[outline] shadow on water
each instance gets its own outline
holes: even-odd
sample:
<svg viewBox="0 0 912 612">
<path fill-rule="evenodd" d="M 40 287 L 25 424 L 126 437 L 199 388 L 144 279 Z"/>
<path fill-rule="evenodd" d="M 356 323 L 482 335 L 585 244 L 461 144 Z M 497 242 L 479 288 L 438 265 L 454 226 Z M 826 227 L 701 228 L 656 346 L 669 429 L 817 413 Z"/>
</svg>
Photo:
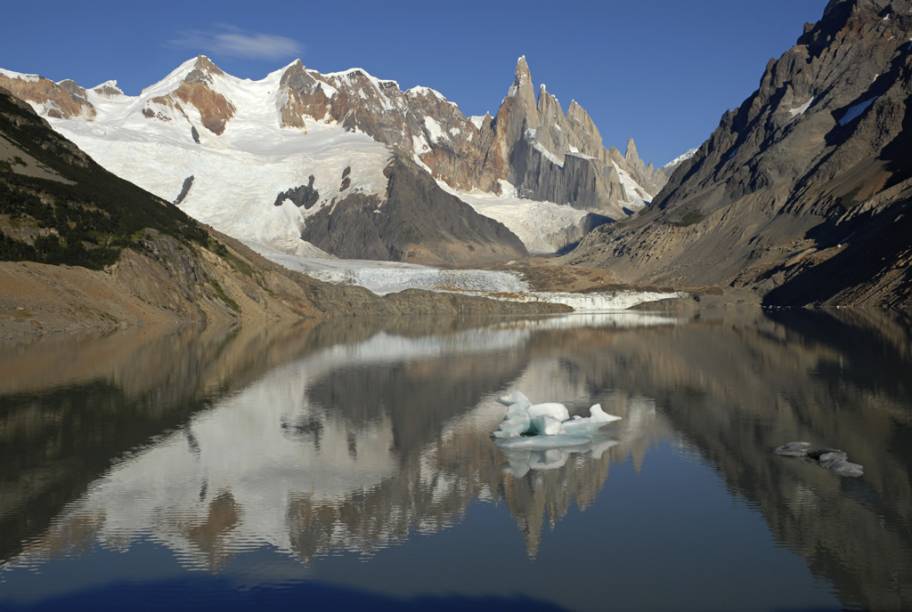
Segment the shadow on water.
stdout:
<svg viewBox="0 0 912 612">
<path fill-rule="evenodd" d="M 520 596 L 506 597 L 489 596 L 473 597 L 455 595 L 445 596 L 424 596 L 412 598 L 397 598 L 370 592 L 314 582 L 299 583 L 277 587 L 256 587 L 239 591 L 229 582 L 213 576 L 200 579 L 156 582 L 141 585 L 127 584 L 116 584 L 62 598 L 53 598 L 36 605 L 20 608 L 36 612 L 66 609 L 71 611 L 126 610 L 141 612 L 167 610 L 217 610 L 221 612 L 244 611 L 255 609 L 300 609 L 303 604 L 310 610 L 352 610 L 427 611 L 453 612 L 471 610 L 492 610 L 534 612 L 557 612 L 565 609 L 557 605 Z M 150 593 L 157 594 L 153 599 L 148 598 Z"/>
<path fill-rule="evenodd" d="M 612 468 L 630 462 L 637 471 L 660 444 L 680 445 L 716 471 L 728 495 L 760 511 L 776 543 L 800 555 L 813 575 L 827 583 L 843 605 L 895 610 L 912 605 L 912 400 L 912 357 L 908 323 L 885 317 L 809 312 L 779 312 L 765 316 L 683 322 L 648 314 L 550 318 L 533 321 L 352 321 L 281 329 L 177 334 L 160 338 L 124 334 L 96 340 L 33 346 L 0 359 L 0 606 L 112 605 L 145 592 L 186 596 L 215 605 L 237 590 L 215 576 L 121 584 L 112 565 L 106 587 L 69 582 L 37 599 L 19 568 L 51 572 L 56 559 L 91 557 L 99 547 L 129 553 L 148 540 L 168 548 L 181 567 L 220 574 L 249 551 L 269 547 L 305 567 L 349 553 L 364 559 L 457 527 L 480 502 L 508 515 L 525 548 L 504 572 L 505 581 L 535 571 L 548 531 L 580 520 L 579 511 L 605 512 L 601 496 Z M 488 576 L 465 575 L 465 597 L 413 598 L 421 589 L 403 576 L 395 596 L 373 595 L 368 584 L 325 586 L 310 579 L 271 591 L 268 576 L 238 597 L 281 605 L 295 598 L 382 609 L 536 606 L 546 599 L 571 608 L 598 608 L 604 601 L 598 588 L 573 587 L 573 576 L 589 573 L 584 554 L 577 563 L 566 561 L 551 591 L 542 579 L 530 599 L 490 595 Z M 581 415 L 594 402 L 625 419 L 608 429 L 597 447 L 519 457 L 502 454 L 487 436 L 504 414 L 496 396 L 520 388 L 536 401 L 559 400 Z M 866 468 L 862 480 L 840 479 L 813 464 L 771 456 L 772 447 L 797 439 L 844 449 Z M 635 602 L 645 594 L 613 584 L 617 602 Z M 692 609 L 718 606 L 694 585 Z M 568 560 L 578 550 L 554 543 Z"/>
</svg>

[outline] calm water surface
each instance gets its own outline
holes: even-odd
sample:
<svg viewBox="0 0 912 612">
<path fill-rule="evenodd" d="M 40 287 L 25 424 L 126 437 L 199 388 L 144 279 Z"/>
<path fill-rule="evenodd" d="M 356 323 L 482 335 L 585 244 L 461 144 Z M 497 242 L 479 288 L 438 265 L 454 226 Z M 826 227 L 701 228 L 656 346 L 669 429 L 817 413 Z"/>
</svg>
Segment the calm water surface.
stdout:
<svg viewBox="0 0 912 612">
<path fill-rule="evenodd" d="M 304 328 L 151 338 L 133 335 L 44 344 L 0 354 L 0 609 L 241 609 L 249 606 L 319 609 L 827 610 L 846 607 L 896 609 L 912 607 L 912 355 L 907 327 L 893 319 L 806 313 L 692 321 L 635 313 L 551 318 L 534 321 L 341 323 Z M 561 401 L 583 414 L 593 402 L 622 417 L 587 449 L 503 454 L 488 437 L 505 412 L 494 398 L 516 388 L 537 401 Z M 815 465 L 772 455 L 775 445 L 800 439 L 844 449 L 866 469 L 862 479 L 841 479 Z"/>
</svg>

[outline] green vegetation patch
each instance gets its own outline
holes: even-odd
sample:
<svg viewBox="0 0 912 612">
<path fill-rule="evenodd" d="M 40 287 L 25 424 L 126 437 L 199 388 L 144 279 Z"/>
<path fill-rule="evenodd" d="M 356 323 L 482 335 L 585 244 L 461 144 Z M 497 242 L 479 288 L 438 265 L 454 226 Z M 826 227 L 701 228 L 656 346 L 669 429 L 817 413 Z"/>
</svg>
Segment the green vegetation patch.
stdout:
<svg viewBox="0 0 912 612">
<path fill-rule="evenodd" d="M 37 261 L 47 263 L 76 265 L 97 269 L 115 262 L 123 248 L 136 244 L 147 227 L 186 242 L 194 242 L 205 248 L 211 248 L 209 235 L 201 226 L 176 207 L 105 170 L 78 152 L 73 145 L 54 132 L 33 113 L 6 94 L 0 93 L 0 132 L 30 155 L 74 184 L 25 176 L 13 172 L 10 162 L 0 163 L 0 214 L 6 214 L 16 223 L 52 231 L 28 243 L 0 233 L 0 259 Z"/>
</svg>

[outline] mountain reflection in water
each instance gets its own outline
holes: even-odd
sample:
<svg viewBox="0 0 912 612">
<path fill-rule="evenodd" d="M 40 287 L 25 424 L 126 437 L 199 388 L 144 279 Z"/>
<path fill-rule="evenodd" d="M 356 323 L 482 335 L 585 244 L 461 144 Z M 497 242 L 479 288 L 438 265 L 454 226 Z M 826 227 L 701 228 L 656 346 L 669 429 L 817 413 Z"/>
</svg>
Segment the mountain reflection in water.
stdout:
<svg viewBox="0 0 912 612">
<path fill-rule="evenodd" d="M 109 552 L 129 556 L 152 545 L 169 552 L 181 572 L 235 573 L 245 556 L 262 549 L 319 572 L 320 561 L 351 554 L 367 563 L 382 551 L 458 528 L 477 505 L 504 511 L 526 544 L 515 574 L 548 563 L 541 556 L 547 533 L 570 556 L 575 549 L 559 540 L 589 510 L 599 513 L 612 466 L 631 466 L 636 473 L 653 458 L 671 479 L 676 471 L 664 466 L 686 461 L 711 466 L 726 494 L 762 514 L 776 545 L 799 555 L 810 571 L 794 601 L 890 609 L 912 605 L 912 480 L 910 344 L 907 327 L 890 319 L 841 319 L 817 312 L 683 322 L 659 314 L 625 313 L 511 321 L 344 322 L 284 330 L 190 333 L 154 339 L 125 335 L 74 344 L 39 345 L 0 357 L 0 559 L 0 602 L 33 602 L 24 573 L 50 572 L 56 562 Z M 517 388 L 536 401 L 562 401 L 580 415 L 595 401 L 624 420 L 607 426 L 591 447 L 505 454 L 489 438 L 505 410 L 494 398 Z M 812 464 L 772 457 L 770 448 L 797 438 L 842 448 L 866 467 L 863 480 L 840 479 Z M 534 594 L 562 606 L 597 609 L 599 593 L 578 593 L 569 587 Z M 649 603 L 646 595 L 611 585 L 617 602 Z M 288 568 L 271 577 L 267 565 L 259 567 L 255 584 L 288 579 Z M 695 586 L 692 603 L 678 599 L 680 607 L 713 608 Z M 421 593 L 419 584 L 390 586 L 396 594 Z M 650 530 L 634 523 L 620 527 L 650 539 Z M 46 590 L 56 595 L 84 587 L 72 584 Z M 466 593 L 485 592 L 465 575 Z"/>
</svg>

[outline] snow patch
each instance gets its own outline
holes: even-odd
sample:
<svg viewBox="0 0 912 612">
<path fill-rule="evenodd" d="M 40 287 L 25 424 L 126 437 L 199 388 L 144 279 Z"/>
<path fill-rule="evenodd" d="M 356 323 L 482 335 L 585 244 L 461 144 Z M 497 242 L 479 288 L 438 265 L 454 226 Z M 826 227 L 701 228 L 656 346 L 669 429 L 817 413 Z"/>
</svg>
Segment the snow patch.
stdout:
<svg viewBox="0 0 912 612">
<path fill-rule="evenodd" d="M 115 89 L 121 93 L 124 92 L 119 88 L 118 81 L 113 79 L 111 80 L 107 80 L 101 83 L 100 83 L 90 89 L 101 89 L 106 88 Z"/>
<path fill-rule="evenodd" d="M 413 134 L 412 137 L 413 151 L 417 154 L 425 153 L 431 149 L 424 135 L 419 135 Z"/>
<path fill-rule="evenodd" d="M 581 239 L 584 234 L 583 221 L 587 214 L 587 211 L 547 201 L 530 200 L 517 197 L 515 187 L 506 181 L 501 182 L 502 195 L 476 191 L 468 192 L 454 190 L 441 181 L 437 181 L 440 186 L 470 205 L 478 213 L 500 222 L 520 238 L 530 253 L 537 254 L 553 254 L 565 246 Z"/>
<path fill-rule="evenodd" d="M 424 116 L 424 125 L 432 142 L 440 142 L 441 140 L 446 138 L 446 133 L 438 122 L 432 116 Z"/>
<path fill-rule="evenodd" d="M 0 75 L 4 76 L 11 79 L 17 79 L 26 81 L 31 82 L 35 82 L 39 80 L 41 76 L 34 74 L 29 74 L 21 73 L 0 68 Z"/>
<path fill-rule="evenodd" d="M 536 140 L 533 144 L 533 148 L 540 153 L 552 163 L 560 167 L 563 167 L 563 160 L 546 148 L 540 143 Z"/>
<path fill-rule="evenodd" d="M 488 115 L 474 115 L 469 117 L 470 122 L 479 130 L 483 127 L 484 122 Z"/>
<path fill-rule="evenodd" d="M 803 114 L 804 114 L 814 101 L 814 97 L 813 96 L 807 100 L 807 101 L 800 105 L 787 110 L 791 118 L 794 118 Z"/>
<path fill-rule="evenodd" d="M 694 147 L 694 148 L 689 149 L 664 165 L 663 168 L 670 168 L 675 167 L 683 162 L 688 160 L 694 156 L 699 148 Z"/>
<path fill-rule="evenodd" d="M 404 93 L 408 96 L 430 96 L 436 98 L 441 101 L 453 106 L 457 105 L 450 101 L 440 92 L 432 88 L 424 86 L 416 86 L 409 89 Z"/>
<path fill-rule="evenodd" d="M 624 189 L 626 198 L 622 202 L 624 206 L 631 210 L 638 211 L 645 207 L 651 200 L 651 195 L 625 170 L 612 160 L 612 163 L 618 174 L 620 183 Z"/>
</svg>

